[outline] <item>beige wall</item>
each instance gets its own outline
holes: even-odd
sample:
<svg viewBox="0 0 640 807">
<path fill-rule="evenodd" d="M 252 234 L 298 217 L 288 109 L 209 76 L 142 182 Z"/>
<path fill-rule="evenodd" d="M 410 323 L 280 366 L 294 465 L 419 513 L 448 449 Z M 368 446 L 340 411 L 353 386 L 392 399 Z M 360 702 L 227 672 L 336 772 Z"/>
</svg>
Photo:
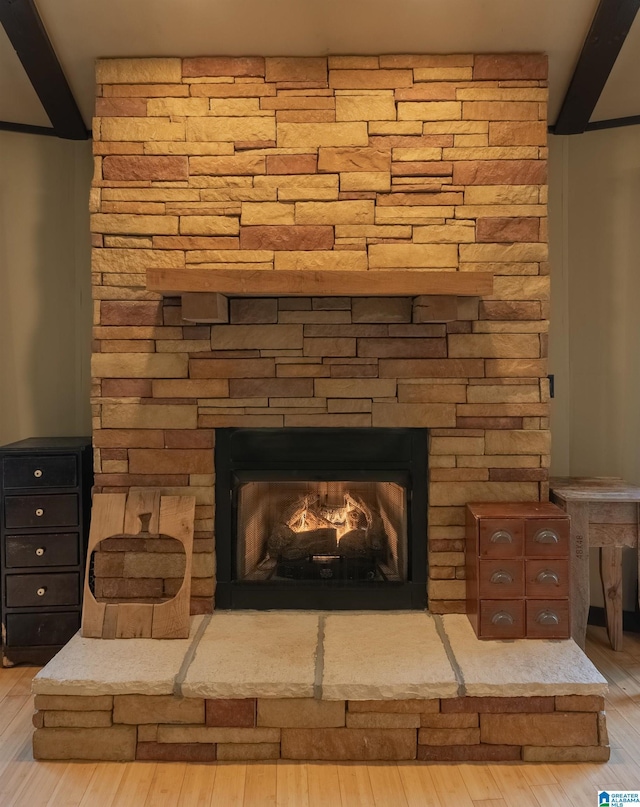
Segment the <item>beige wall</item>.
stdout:
<svg viewBox="0 0 640 807">
<path fill-rule="evenodd" d="M 53 138 L 0 131 L 0 444 L 32 436 L 47 435 L 77 435 L 90 433 L 89 386 L 89 362 L 91 313 L 87 200 L 92 168 L 90 143 L 66 141 Z"/>
<path fill-rule="evenodd" d="M 550 372 L 556 373 L 556 396 L 552 409 L 553 454 L 552 473 L 579 476 L 622 476 L 631 483 L 640 484 L 640 193 L 640 127 L 635 126 L 551 139 L 551 195 L 550 200 L 553 315 Z M 634 553 L 629 552 L 625 562 L 625 608 L 632 609 L 637 576 Z M 596 553 L 592 552 L 592 603 L 602 605 Z"/>
</svg>

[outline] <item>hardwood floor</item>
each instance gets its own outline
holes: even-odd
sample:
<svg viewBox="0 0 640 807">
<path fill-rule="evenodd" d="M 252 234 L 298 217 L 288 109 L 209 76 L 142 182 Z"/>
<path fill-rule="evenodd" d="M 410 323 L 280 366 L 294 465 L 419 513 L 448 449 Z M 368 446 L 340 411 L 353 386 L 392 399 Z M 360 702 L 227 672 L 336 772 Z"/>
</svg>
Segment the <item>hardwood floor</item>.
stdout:
<svg viewBox="0 0 640 807">
<path fill-rule="evenodd" d="M 640 635 L 624 634 L 624 651 L 615 653 L 608 645 L 604 629 L 589 627 L 588 655 L 611 683 L 606 709 L 613 756 L 608 764 L 531 764 L 309 763 L 192 764 L 178 763 L 96 763 L 34 762 L 31 753 L 31 716 L 33 711 L 30 684 L 35 668 L 0 669 L 0 806 L 5 807 L 318 807 L 500 807 L 596 807 L 598 789 L 640 789 Z"/>
</svg>

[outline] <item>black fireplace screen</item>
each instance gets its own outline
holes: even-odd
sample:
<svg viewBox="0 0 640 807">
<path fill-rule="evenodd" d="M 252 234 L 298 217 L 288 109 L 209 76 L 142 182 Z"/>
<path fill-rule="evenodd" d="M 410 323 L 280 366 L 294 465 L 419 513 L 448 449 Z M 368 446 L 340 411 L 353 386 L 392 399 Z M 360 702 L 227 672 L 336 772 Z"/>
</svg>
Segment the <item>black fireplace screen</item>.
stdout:
<svg viewBox="0 0 640 807">
<path fill-rule="evenodd" d="M 216 504 L 217 608 L 258 608 L 385 609 L 426 607 L 427 432 L 419 429 L 316 429 L 220 429 L 216 431 Z"/>
</svg>

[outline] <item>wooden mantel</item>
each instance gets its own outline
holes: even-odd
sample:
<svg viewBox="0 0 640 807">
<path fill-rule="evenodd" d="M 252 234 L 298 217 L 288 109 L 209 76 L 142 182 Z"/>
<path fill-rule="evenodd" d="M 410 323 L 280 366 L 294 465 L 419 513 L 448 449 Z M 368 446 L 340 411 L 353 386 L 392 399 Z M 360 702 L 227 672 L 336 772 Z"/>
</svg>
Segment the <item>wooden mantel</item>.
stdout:
<svg viewBox="0 0 640 807">
<path fill-rule="evenodd" d="M 192 292 L 206 292 L 234 296 L 416 296 L 428 295 L 483 296 L 493 293 L 493 275 L 487 272 L 434 271 L 417 269 L 369 270 L 255 270 L 207 269 L 195 267 L 183 269 L 148 269 L 146 276 L 148 290 L 170 295 Z"/>
</svg>

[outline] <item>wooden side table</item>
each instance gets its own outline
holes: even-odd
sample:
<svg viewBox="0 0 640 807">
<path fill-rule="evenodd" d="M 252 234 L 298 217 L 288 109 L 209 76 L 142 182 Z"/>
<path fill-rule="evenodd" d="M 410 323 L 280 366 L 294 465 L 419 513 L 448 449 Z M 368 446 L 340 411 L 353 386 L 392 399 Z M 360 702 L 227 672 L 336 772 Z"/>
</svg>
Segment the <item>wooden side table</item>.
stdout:
<svg viewBox="0 0 640 807">
<path fill-rule="evenodd" d="M 570 567 L 571 581 L 571 636 L 584 649 L 589 605 L 589 547 L 600 548 L 600 568 L 604 597 L 608 636 L 614 650 L 622 650 L 622 551 L 625 546 L 638 547 L 638 564 L 640 570 L 640 487 L 630 485 L 620 478 L 566 478 L 550 479 L 550 499 L 571 516 Z"/>
</svg>

